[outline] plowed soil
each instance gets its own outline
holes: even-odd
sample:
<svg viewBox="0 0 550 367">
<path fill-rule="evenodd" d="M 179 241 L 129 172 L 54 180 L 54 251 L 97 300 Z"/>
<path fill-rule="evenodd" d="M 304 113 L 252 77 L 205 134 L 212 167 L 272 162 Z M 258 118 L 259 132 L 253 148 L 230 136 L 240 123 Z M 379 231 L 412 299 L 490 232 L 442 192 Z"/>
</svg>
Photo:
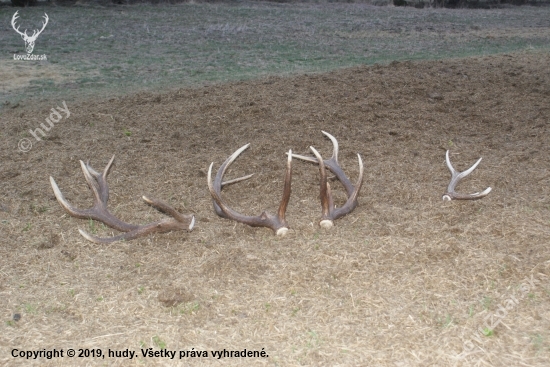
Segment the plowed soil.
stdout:
<svg viewBox="0 0 550 367">
<path fill-rule="evenodd" d="M 533 52 L 440 61 L 401 62 L 291 77 L 279 77 L 173 91 L 67 103 L 71 116 L 63 115 L 39 142 L 31 135 L 62 102 L 6 108 L 0 123 L 0 301 L 3 321 L 0 327 L 0 364 L 24 363 L 28 365 L 213 365 L 344 366 L 547 365 L 550 355 L 550 53 Z M 332 154 L 331 144 L 320 131 L 327 131 L 339 140 L 341 166 L 354 183 L 358 175 L 357 152 L 365 163 L 364 183 L 356 210 L 337 221 L 331 231 L 320 229 L 319 170 L 311 163 L 293 160 L 292 194 L 286 217 L 292 229 L 281 239 L 265 228 L 254 228 L 215 216 L 205 174 L 212 161 L 216 170 L 231 153 L 246 143 L 252 143 L 225 174 L 227 179 L 254 173 L 252 179 L 223 188 L 224 197 L 231 207 L 244 214 L 258 215 L 264 210 L 276 212 L 281 195 L 287 151 L 310 156 L 309 145 L 317 148 L 326 159 Z M 92 244 L 79 235 L 79 228 L 103 237 L 118 233 L 98 223 L 68 216 L 58 204 L 48 181 L 52 175 L 70 203 L 81 208 L 91 207 L 92 197 L 78 163 L 86 160 L 99 172 L 113 155 L 117 156 L 109 177 L 111 211 L 129 223 L 146 223 L 166 217 L 140 200 L 144 193 L 167 201 L 182 213 L 195 213 L 198 222 L 193 232 L 174 232 L 106 245 Z M 136 351 L 140 358 L 65 358 L 28 361 L 10 356 L 13 348 L 24 350 L 95 348 Z M 480 166 L 457 187 L 459 192 L 470 193 L 492 187 L 493 191 L 480 201 L 441 201 L 451 175 L 444 162 L 446 149 L 456 169 L 465 170 L 482 156 Z M 208 358 L 142 358 L 140 348 L 208 351 Z M 266 358 L 212 358 L 211 350 L 266 350 Z M 345 191 L 337 182 L 331 182 L 338 207 L 346 201 Z M 29 152 L 18 150 L 18 140 L 25 138 L 33 144 Z M 501 321 L 487 328 L 488 314 Z"/>
</svg>

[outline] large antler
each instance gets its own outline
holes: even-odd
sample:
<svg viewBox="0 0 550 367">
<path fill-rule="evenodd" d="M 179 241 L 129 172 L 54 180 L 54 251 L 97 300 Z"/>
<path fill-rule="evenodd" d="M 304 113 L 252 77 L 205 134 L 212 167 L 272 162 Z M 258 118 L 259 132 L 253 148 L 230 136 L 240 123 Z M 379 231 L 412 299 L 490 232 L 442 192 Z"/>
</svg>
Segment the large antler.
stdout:
<svg viewBox="0 0 550 367">
<path fill-rule="evenodd" d="M 148 224 L 142 225 L 136 225 L 125 223 L 114 216 L 107 208 L 107 203 L 109 196 L 109 190 L 106 180 L 115 157 L 114 155 L 105 168 L 102 174 L 98 173 L 87 163 L 80 161 L 81 167 L 88 185 L 94 196 L 94 204 L 92 208 L 86 209 L 79 209 L 72 206 L 67 202 L 57 185 L 54 179 L 50 175 L 50 182 L 57 200 L 61 205 L 71 216 L 84 219 L 93 219 L 102 222 L 110 227 L 127 233 L 108 238 L 101 238 L 90 235 L 83 230 L 79 230 L 80 234 L 87 239 L 93 242 L 100 243 L 111 243 L 120 240 L 130 240 L 153 233 L 159 233 L 178 230 L 192 230 L 195 223 L 195 219 L 193 215 L 184 215 L 180 213 L 168 204 L 160 200 L 143 196 L 142 199 L 147 203 L 159 210 L 164 212 L 172 217 Z"/>
<path fill-rule="evenodd" d="M 459 172 L 454 169 L 450 161 L 449 156 L 449 150 L 447 150 L 446 155 L 446 163 L 452 175 L 451 180 L 448 186 L 447 191 L 443 196 L 443 200 L 447 201 L 454 200 L 475 200 L 480 199 L 484 197 L 490 193 L 492 189 L 489 187 L 482 192 L 478 192 L 471 194 L 464 194 L 456 193 L 455 190 L 456 185 L 460 182 L 460 180 L 470 174 L 478 165 L 481 162 L 482 158 L 479 158 L 477 162 L 467 170 L 462 172 Z"/>
<path fill-rule="evenodd" d="M 253 176 L 250 175 L 224 182 L 222 182 L 225 171 L 240 154 L 250 146 L 250 144 L 246 144 L 231 155 L 226 160 L 220 167 L 217 172 L 214 182 L 212 182 L 212 174 L 213 162 L 210 166 L 208 172 L 208 184 L 209 190 L 213 199 L 214 209 L 219 216 L 256 227 L 264 227 L 271 228 L 278 236 L 284 236 L 287 232 L 289 227 L 285 218 L 286 209 L 290 198 L 291 190 L 291 171 L 292 151 L 290 150 L 288 154 L 287 166 L 284 183 L 283 196 L 280 203 L 277 215 L 272 215 L 265 211 L 258 216 L 248 216 L 240 214 L 229 207 L 221 198 L 221 190 L 223 186 L 248 179 Z"/>
<path fill-rule="evenodd" d="M 331 158 L 323 161 L 322 157 L 315 148 L 309 146 L 316 158 L 293 154 L 296 158 L 319 164 L 320 178 L 320 194 L 322 209 L 322 217 L 319 225 L 324 228 L 331 228 L 333 225 L 333 221 L 348 214 L 356 208 L 358 204 L 357 198 L 362 185 L 363 175 L 363 163 L 359 154 L 357 154 L 359 163 L 359 177 L 357 182 L 354 186 L 349 178 L 345 175 L 338 162 L 339 145 L 335 137 L 324 131 L 321 132 L 333 142 L 333 154 Z M 330 186 L 327 180 L 327 176 L 325 166 L 329 168 L 331 172 L 333 172 L 344 187 L 347 193 L 348 198 L 345 204 L 339 208 L 335 207 Z"/>
</svg>

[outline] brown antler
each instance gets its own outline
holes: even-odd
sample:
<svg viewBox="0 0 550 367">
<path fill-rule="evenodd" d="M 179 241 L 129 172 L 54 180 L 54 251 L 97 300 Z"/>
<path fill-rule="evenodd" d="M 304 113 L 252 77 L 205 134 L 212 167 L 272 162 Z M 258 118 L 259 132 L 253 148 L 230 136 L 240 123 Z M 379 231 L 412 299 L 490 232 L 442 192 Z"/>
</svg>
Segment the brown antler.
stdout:
<svg viewBox="0 0 550 367">
<path fill-rule="evenodd" d="M 80 234 L 87 239 L 96 243 L 111 243 L 120 240 L 130 240 L 153 233 L 159 233 L 178 230 L 192 230 L 195 223 L 195 219 L 193 215 L 184 215 L 180 213 L 168 204 L 160 200 L 146 197 L 142 197 L 144 201 L 159 210 L 164 212 L 172 217 L 148 224 L 142 225 L 136 225 L 125 223 L 114 216 L 107 208 L 107 203 L 109 196 L 109 191 L 106 179 L 115 157 L 114 155 L 105 168 L 102 174 L 97 173 L 87 162 L 80 161 L 81 167 L 88 185 L 94 196 L 94 204 L 92 208 L 86 209 L 79 209 L 72 206 L 67 202 L 57 185 L 54 179 L 50 175 L 50 182 L 57 200 L 61 205 L 71 216 L 84 219 L 93 219 L 102 222 L 110 227 L 127 233 L 108 238 L 101 238 L 90 235 L 83 230 L 79 230 Z"/>
<path fill-rule="evenodd" d="M 219 216 L 256 227 L 264 227 L 271 228 L 278 236 L 284 236 L 287 232 L 289 227 L 285 219 L 285 213 L 290 198 L 291 190 L 291 171 L 292 151 L 290 150 L 288 154 L 287 166 L 284 183 L 283 196 L 280 203 L 278 212 L 276 216 L 272 215 L 264 210 L 260 216 L 248 216 L 240 214 L 229 207 L 221 198 L 221 190 L 223 186 L 248 179 L 253 176 L 250 175 L 224 182 L 222 182 L 225 171 L 240 154 L 250 146 L 250 144 L 246 144 L 231 155 L 220 167 L 217 172 L 214 182 L 212 182 L 212 174 L 213 162 L 210 166 L 208 172 L 208 184 L 209 190 L 213 199 L 214 209 Z"/>
<path fill-rule="evenodd" d="M 363 165 L 361 157 L 357 153 L 359 164 L 359 177 L 355 187 L 339 166 L 338 160 L 339 146 L 335 137 L 324 131 L 321 132 L 333 142 L 333 154 L 331 158 L 323 161 L 322 157 L 314 147 L 310 147 L 316 158 L 293 154 L 296 158 L 319 164 L 320 176 L 320 194 L 322 209 L 322 217 L 319 225 L 324 228 L 331 228 L 333 225 L 333 221 L 348 214 L 356 208 L 358 204 L 357 198 L 362 185 L 363 175 Z M 335 207 L 327 177 L 325 166 L 329 168 L 331 172 L 333 172 L 344 187 L 347 193 L 348 198 L 345 204 L 339 208 Z"/>
<path fill-rule="evenodd" d="M 457 200 L 475 200 L 480 199 L 486 196 L 491 192 L 492 188 L 490 187 L 481 192 L 477 192 L 473 194 L 464 194 L 456 193 L 455 190 L 456 185 L 460 182 L 460 180 L 470 174 L 477 166 L 481 162 L 482 158 L 479 158 L 477 162 L 467 170 L 462 172 L 459 172 L 454 169 L 450 161 L 449 156 L 449 150 L 447 150 L 446 155 L 446 163 L 452 175 L 451 180 L 448 186 L 447 191 L 442 197 L 444 201 Z"/>
</svg>

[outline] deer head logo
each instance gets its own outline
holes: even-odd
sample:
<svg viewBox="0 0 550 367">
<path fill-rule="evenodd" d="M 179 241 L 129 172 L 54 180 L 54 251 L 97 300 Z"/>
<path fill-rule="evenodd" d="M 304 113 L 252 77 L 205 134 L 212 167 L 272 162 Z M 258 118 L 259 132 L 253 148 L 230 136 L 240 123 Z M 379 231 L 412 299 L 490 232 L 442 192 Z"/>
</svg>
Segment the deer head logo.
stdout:
<svg viewBox="0 0 550 367">
<path fill-rule="evenodd" d="M 19 31 L 19 25 L 16 29 L 16 20 L 19 18 L 18 11 L 16 11 L 12 18 L 11 24 L 13 28 L 17 33 L 21 35 L 25 43 L 25 47 L 28 54 L 32 53 L 34 48 L 36 39 L 42 32 L 45 28 L 47 24 L 49 19 L 45 12 L 43 25 L 41 30 L 34 30 L 32 36 L 27 35 L 27 29 L 23 32 Z"/>
</svg>

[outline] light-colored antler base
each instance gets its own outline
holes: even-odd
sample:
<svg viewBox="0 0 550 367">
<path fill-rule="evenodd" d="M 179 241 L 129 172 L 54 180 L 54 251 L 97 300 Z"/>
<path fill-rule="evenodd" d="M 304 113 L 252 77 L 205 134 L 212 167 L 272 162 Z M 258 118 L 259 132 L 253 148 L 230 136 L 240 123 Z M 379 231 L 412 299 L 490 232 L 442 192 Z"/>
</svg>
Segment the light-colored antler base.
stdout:
<svg viewBox="0 0 550 367">
<path fill-rule="evenodd" d="M 321 227 L 325 229 L 331 229 L 334 225 L 334 224 L 333 220 L 321 220 L 319 224 L 320 226 Z"/>
</svg>

